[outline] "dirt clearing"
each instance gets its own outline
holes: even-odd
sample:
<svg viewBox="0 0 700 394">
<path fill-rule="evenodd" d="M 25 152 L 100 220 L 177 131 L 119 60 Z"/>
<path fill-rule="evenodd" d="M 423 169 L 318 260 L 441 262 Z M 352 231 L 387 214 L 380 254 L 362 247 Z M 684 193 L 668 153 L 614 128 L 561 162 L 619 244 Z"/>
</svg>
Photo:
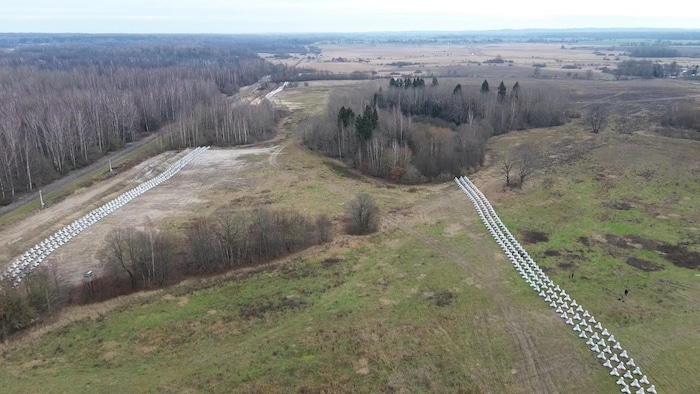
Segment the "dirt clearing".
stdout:
<svg viewBox="0 0 700 394">
<path fill-rule="evenodd" d="M 604 246 L 612 253 L 616 252 L 613 248 L 617 248 L 627 250 L 633 250 L 637 249 L 650 251 L 655 253 L 678 267 L 693 269 L 700 269 L 700 253 L 690 250 L 688 245 L 665 243 L 634 235 L 627 235 L 623 237 L 610 234 L 605 235 L 606 242 Z M 664 269 L 660 265 L 641 259 L 632 257 L 627 260 L 627 264 L 646 271 L 656 271 Z"/>
<path fill-rule="evenodd" d="M 120 194 L 155 176 L 181 157 L 187 153 L 167 152 L 144 162 L 123 173 L 114 176 L 102 182 L 94 184 L 87 188 L 78 189 L 75 193 L 62 201 L 26 218 L 21 221 L 0 228 L 0 263 L 3 269 L 12 260 L 59 229 L 93 209 L 98 207 L 114 198 Z"/>
<path fill-rule="evenodd" d="M 47 264 L 56 264 L 61 280 L 71 284 L 79 284 L 83 279 L 83 272 L 91 270 L 100 275 L 99 251 L 103 248 L 107 236 L 112 229 L 122 227 L 142 228 L 152 224 L 157 225 L 168 219 L 185 217 L 215 204 L 217 195 L 234 190 L 247 182 L 240 172 L 257 164 L 243 159 L 247 156 L 268 155 L 278 147 L 252 148 L 210 149 L 188 165 L 172 178 L 131 201 L 126 205 L 94 224 L 50 255 Z M 178 152 L 167 152 L 150 159 L 129 170 L 106 181 L 78 191 L 67 199 L 25 220 L 0 230 L 0 257 L 3 269 L 26 250 L 59 229 L 93 209 L 111 200 L 121 193 L 155 177 L 188 151 Z"/>
<path fill-rule="evenodd" d="M 664 269 L 663 266 L 657 264 L 650 261 L 635 257 L 629 257 L 626 261 L 626 263 L 645 272 L 660 271 Z"/>
</svg>

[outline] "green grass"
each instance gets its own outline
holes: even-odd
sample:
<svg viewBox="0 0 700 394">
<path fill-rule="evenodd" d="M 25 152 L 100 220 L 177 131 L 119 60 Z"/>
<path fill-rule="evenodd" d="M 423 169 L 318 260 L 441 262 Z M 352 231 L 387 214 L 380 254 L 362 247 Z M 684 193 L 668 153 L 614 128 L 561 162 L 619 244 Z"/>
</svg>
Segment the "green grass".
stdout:
<svg viewBox="0 0 700 394">
<path fill-rule="evenodd" d="M 426 233 L 431 236 L 436 237 L 441 235 L 445 230 L 445 223 L 443 222 L 439 222 L 434 225 L 430 226 L 429 226 Z"/>
<path fill-rule="evenodd" d="M 342 178 L 357 178 L 357 175 L 353 172 L 346 166 L 342 165 L 336 161 L 328 160 L 324 160 L 323 164 L 325 164 L 328 168 L 332 170 L 334 174 Z"/>
<path fill-rule="evenodd" d="M 616 247 L 606 242 L 605 236 L 610 234 L 621 237 L 631 235 L 669 244 L 695 240 L 689 250 L 697 250 L 697 232 L 691 228 L 697 225 L 697 208 L 700 204 L 700 186 L 692 174 L 692 163 L 678 158 L 697 150 L 692 143 L 676 140 L 672 141 L 646 140 L 647 137 L 635 136 L 648 142 L 642 147 L 629 138 L 613 138 L 606 146 L 588 153 L 582 160 L 550 169 L 548 177 L 554 180 L 553 187 L 545 188 L 538 185 L 501 203 L 496 210 L 518 238 L 519 229 L 535 229 L 549 233 L 549 241 L 525 246 L 535 260 L 548 269 L 550 276 L 613 331 L 643 369 L 656 384 L 671 392 L 694 392 L 700 385 L 700 378 L 691 372 L 700 360 L 697 350 L 700 315 L 696 301 L 700 293 L 697 270 L 676 267 L 656 251 L 635 247 Z M 646 272 L 624 263 L 630 255 L 645 259 L 665 267 L 662 271 Z M 628 202 L 631 208 L 624 210 L 610 206 L 610 202 Z M 655 169 L 650 180 L 638 175 L 649 168 Z M 618 299 L 626 288 L 631 293 L 623 302 Z M 604 179 L 595 176 L 601 171 L 615 176 Z M 545 256 L 545 251 L 559 251 L 559 256 Z M 580 237 L 587 237 L 593 245 L 585 246 Z M 606 161 L 612 155 L 620 160 Z M 570 278 L 570 272 L 575 272 L 575 279 Z"/>
<path fill-rule="evenodd" d="M 226 391 L 231 390 L 284 391 L 288 389 L 370 391 L 377 389 L 404 388 L 419 391 L 449 391 L 453 388 L 506 387 L 511 384 L 500 376 L 508 376 L 514 358 L 503 328 L 473 322 L 475 315 L 485 319 L 499 319 L 489 292 L 465 283 L 466 274 L 430 249 L 415 249 L 416 239 L 402 232 L 387 236 L 403 241 L 393 249 L 383 247 L 384 238 L 334 257 L 338 260 L 297 260 L 277 269 L 254 274 L 244 279 L 225 282 L 212 288 L 182 294 L 188 301 L 179 305 L 180 298 L 155 296 L 133 302 L 99 319 L 82 321 L 47 335 L 23 351 L 10 355 L 5 361 L 0 376 L 4 389 L 11 392 L 42 391 L 108 391 L 117 386 L 119 391 L 182 390 Z M 431 294 L 445 291 L 454 293 L 452 305 L 437 307 Z M 243 317 L 246 311 L 262 306 L 268 310 L 250 318 Z M 41 367 L 27 367 L 32 360 L 37 360 Z"/>
</svg>

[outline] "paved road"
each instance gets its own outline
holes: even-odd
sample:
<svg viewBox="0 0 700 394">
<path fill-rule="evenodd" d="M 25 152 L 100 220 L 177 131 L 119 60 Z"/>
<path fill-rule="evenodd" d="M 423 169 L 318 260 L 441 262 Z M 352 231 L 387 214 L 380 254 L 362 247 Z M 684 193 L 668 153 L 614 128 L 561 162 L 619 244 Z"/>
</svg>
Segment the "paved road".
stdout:
<svg viewBox="0 0 700 394">
<path fill-rule="evenodd" d="M 62 178 L 57 180 L 50 184 L 40 187 L 44 195 L 56 190 L 69 183 L 85 175 L 102 167 L 107 171 L 109 160 L 115 161 L 126 155 L 127 155 L 138 149 L 152 140 L 157 136 L 157 132 L 147 137 L 130 144 L 125 148 L 102 158 L 88 166 L 72 172 Z M 0 208 L 0 217 L 33 201 L 39 200 L 39 189 L 35 189 L 34 192 L 6 206 Z"/>
</svg>

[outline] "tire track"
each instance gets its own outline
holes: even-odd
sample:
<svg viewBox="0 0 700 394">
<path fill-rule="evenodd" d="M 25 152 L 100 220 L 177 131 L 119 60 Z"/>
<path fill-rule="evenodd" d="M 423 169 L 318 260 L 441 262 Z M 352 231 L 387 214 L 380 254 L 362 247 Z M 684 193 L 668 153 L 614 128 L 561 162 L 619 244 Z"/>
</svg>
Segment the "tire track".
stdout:
<svg viewBox="0 0 700 394">
<path fill-rule="evenodd" d="M 290 140 L 276 148 L 275 151 L 269 156 L 268 160 L 269 164 L 273 167 L 279 167 L 279 165 L 277 161 L 277 158 L 280 154 L 292 141 Z"/>
<path fill-rule="evenodd" d="M 506 290 L 500 280 L 500 276 L 496 270 L 470 264 L 459 254 L 454 252 L 434 238 L 416 231 L 409 223 L 386 215 L 383 219 L 390 223 L 394 227 L 398 228 L 410 234 L 427 246 L 473 275 L 478 283 L 487 283 L 490 291 L 494 298 L 505 321 L 507 321 L 506 331 L 517 356 L 515 362 L 520 370 L 518 374 L 518 378 L 523 392 L 550 393 L 560 393 L 554 379 L 559 370 L 559 360 L 549 357 L 538 352 L 532 335 L 524 323 L 525 319 L 520 310 L 514 307 L 511 301 L 506 295 Z"/>
</svg>

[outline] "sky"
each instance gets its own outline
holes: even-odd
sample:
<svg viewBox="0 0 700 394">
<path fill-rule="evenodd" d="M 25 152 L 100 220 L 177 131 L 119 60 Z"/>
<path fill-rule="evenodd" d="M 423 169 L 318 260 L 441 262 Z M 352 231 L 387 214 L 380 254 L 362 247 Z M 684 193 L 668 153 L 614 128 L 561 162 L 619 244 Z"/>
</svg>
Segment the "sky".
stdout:
<svg viewBox="0 0 700 394">
<path fill-rule="evenodd" d="M 562 0 L 424 0 L 420 1 L 408 0 L 118 0 L 0 0 L 0 32 L 97 33 L 215 33 L 226 34 L 249 33 L 351 32 L 406 31 L 454 31 L 541 28 L 607 28 L 618 27 L 679 28 L 700 29 L 700 11 L 680 2 L 661 3 L 655 2 L 652 7 L 642 2 L 607 0 L 566 1 Z"/>
</svg>

